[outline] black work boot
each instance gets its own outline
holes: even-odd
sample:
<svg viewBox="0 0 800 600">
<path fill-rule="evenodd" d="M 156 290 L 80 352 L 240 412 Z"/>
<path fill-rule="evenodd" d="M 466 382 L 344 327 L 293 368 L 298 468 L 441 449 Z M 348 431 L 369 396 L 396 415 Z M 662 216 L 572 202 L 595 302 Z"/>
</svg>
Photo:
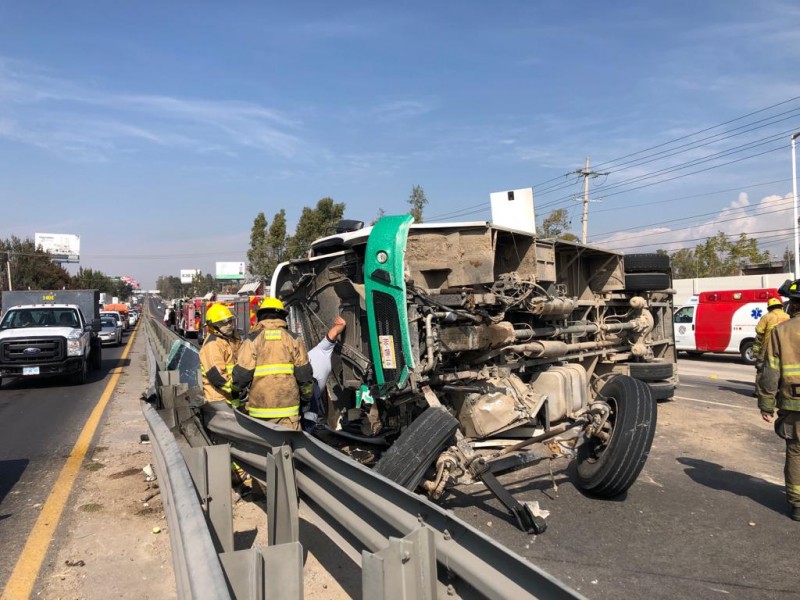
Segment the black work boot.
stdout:
<svg viewBox="0 0 800 600">
<path fill-rule="evenodd" d="M 790 506 L 790 511 L 789 515 L 791 519 L 796 521 L 800 521 L 800 507 L 796 506 L 792 506 L 791 508 Z"/>
</svg>

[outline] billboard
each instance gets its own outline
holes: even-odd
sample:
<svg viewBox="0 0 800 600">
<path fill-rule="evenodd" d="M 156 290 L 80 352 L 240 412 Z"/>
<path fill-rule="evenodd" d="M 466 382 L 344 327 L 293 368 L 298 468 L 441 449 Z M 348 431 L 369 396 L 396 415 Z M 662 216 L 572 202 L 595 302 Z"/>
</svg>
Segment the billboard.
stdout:
<svg viewBox="0 0 800 600">
<path fill-rule="evenodd" d="M 245 278 L 245 262 L 216 262 L 216 279 L 225 280 L 239 280 Z"/>
<path fill-rule="evenodd" d="M 34 238 L 35 246 L 51 254 L 54 259 L 62 262 L 75 263 L 79 262 L 80 250 L 80 236 L 72 234 L 38 233 L 34 233 Z"/>
<path fill-rule="evenodd" d="M 201 271 L 197 269 L 180 269 L 180 282 L 183 284 L 190 284 L 195 276 L 200 276 Z"/>
</svg>

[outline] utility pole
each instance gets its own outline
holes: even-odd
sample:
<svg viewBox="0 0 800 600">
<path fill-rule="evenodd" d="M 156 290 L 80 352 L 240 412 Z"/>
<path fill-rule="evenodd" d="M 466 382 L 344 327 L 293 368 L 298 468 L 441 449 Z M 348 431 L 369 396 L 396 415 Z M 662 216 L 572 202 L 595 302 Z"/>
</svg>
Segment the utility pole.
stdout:
<svg viewBox="0 0 800 600">
<path fill-rule="evenodd" d="M 583 207 L 581 222 L 582 224 L 582 243 L 586 244 L 587 240 L 588 224 L 589 185 L 589 177 L 593 178 L 602 175 L 609 175 L 606 173 L 594 172 L 590 170 L 590 161 L 588 155 L 585 160 L 585 165 L 583 169 L 579 169 L 573 172 L 584 177 Z"/>
</svg>

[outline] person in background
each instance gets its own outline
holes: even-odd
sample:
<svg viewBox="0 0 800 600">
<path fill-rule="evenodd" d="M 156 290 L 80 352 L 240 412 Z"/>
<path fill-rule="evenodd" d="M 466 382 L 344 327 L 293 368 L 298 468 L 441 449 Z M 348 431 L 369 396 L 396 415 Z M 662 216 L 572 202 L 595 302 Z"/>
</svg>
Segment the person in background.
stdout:
<svg viewBox="0 0 800 600">
<path fill-rule="evenodd" d="M 800 521 L 800 317 L 800 278 L 781 288 L 781 294 L 789 298 L 788 313 L 791 318 L 772 329 L 766 342 L 763 371 L 757 382 L 758 406 L 763 420 L 769 423 L 773 421 L 776 409 L 775 431 L 785 442 L 786 446 L 784 471 L 786 498 L 789 505 L 789 515 L 792 520 Z"/>
<path fill-rule="evenodd" d="M 285 318 L 287 313 L 282 302 L 278 298 L 267 297 L 261 303 L 257 312 L 257 321 L 264 324 L 246 337 L 239 351 L 233 371 L 233 385 L 241 390 L 249 387 L 246 410 L 250 416 L 295 430 L 300 430 L 300 415 L 309 410 L 313 394 L 313 373 L 303 341 L 288 330 Z"/>
<path fill-rule="evenodd" d="M 756 327 L 756 340 L 752 350 L 756 360 L 756 380 L 759 377 L 763 370 L 764 355 L 766 340 L 774 327 L 790 318 L 788 314 L 784 312 L 782 303 L 779 298 L 770 298 L 767 302 L 767 313 L 762 316 Z"/>
<path fill-rule="evenodd" d="M 236 333 L 236 319 L 227 306 L 223 304 L 214 304 L 206 311 L 206 324 L 209 334 L 205 338 L 199 353 L 204 398 L 207 402 L 224 401 L 232 406 L 238 399 L 238 392 L 232 388 L 232 373 L 236 360 L 236 356 L 243 342 Z"/>
</svg>

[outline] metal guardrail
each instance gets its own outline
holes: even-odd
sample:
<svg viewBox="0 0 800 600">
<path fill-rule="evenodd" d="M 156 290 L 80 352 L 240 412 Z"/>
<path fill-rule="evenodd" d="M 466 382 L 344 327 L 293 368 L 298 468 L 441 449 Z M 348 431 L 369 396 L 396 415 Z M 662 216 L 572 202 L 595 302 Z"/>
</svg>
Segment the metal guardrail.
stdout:
<svg viewBox="0 0 800 600">
<path fill-rule="evenodd" d="M 371 599 L 486 598 L 583 598 L 577 592 L 437 505 L 384 478 L 303 432 L 288 431 L 248 417 L 223 403 L 202 404 L 202 398 L 178 375 L 182 360 L 193 360 L 188 355 L 171 364 L 168 355 L 179 337 L 151 318 L 147 320 L 148 341 L 153 342 L 152 361 L 161 370 L 168 366 L 179 370 L 160 371 L 152 383 L 165 408 L 158 412 L 166 424 L 151 427 L 151 433 L 161 440 L 172 425 L 194 447 L 184 451 L 185 464 L 155 461 L 160 477 L 175 482 L 171 469 L 182 469 L 192 473 L 195 504 L 199 497 L 209 529 L 203 533 L 171 522 L 188 516 L 174 514 L 186 495 L 184 476 L 180 477 L 181 486 L 164 496 L 172 543 L 180 549 L 173 554 L 176 562 L 176 579 L 181 597 L 196 598 L 185 578 L 184 570 L 205 567 L 189 564 L 181 551 L 205 535 L 212 540 L 232 598 L 302 598 L 302 548 L 299 543 L 298 503 L 311 513 L 320 529 L 362 568 L 362 597 Z M 230 502 L 230 456 L 264 485 L 267 491 L 268 547 L 234 552 Z M 204 555 L 197 562 L 213 560 L 204 541 Z M 169 445 L 165 442 L 153 445 L 154 451 Z M 147 406 L 145 415 L 156 412 Z M 199 421 L 200 405 L 204 424 Z M 208 445 L 210 435 L 216 445 Z"/>
</svg>

